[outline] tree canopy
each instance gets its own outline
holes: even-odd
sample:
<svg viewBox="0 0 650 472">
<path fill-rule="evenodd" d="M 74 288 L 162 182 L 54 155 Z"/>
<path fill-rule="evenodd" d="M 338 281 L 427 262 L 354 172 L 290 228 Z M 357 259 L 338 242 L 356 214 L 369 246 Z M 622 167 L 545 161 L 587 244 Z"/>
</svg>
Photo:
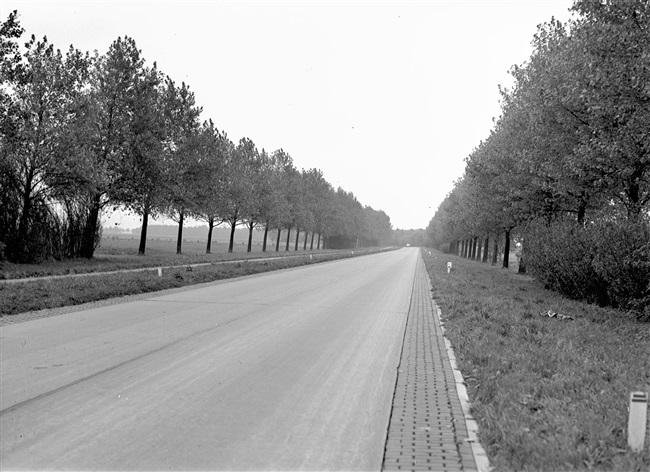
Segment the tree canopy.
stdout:
<svg viewBox="0 0 650 472">
<path fill-rule="evenodd" d="M 488 137 L 477 146 L 467 158 L 464 174 L 437 210 L 426 229 L 433 243 L 466 256 L 479 259 L 474 248 L 478 237 L 505 238 L 505 245 L 492 250 L 504 253 L 504 266 L 508 259 L 507 245 L 513 235 L 523 246 L 524 266 L 551 287 L 577 297 L 635 309 L 646 309 L 650 301 L 649 284 L 650 280 L 648 214 L 650 198 L 650 16 L 650 4 L 647 0 L 611 1 L 580 0 L 574 3 L 572 18 L 564 24 L 556 20 L 540 25 L 532 41 L 533 51 L 528 61 L 511 69 L 514 85 L 509 89 L 502 89 L 501 113 Z M 620 290 L 619 275 L 627 270 L 636 274 L 642 282 L 631 284 L 626 294 Z M 569 277 L 563 273 L 559 259 L 571 261 L 570 266 L 585 268 Z M 568 284 L 567 279 L 585 281 Z"/>
<path fill-rule="evenodd" d="M 280 149 L 270 153 L 258 149 L 251 138 L 242 138 L 236 145 L 208 119 L 201 120 L 202 110 L 188 84 L 176 82 L 145 60 L 132 37 L 118 37 L 104 54 L 89 55 L 72 47 L 64 54 L 44 38 L 39 42 L 33 36 L 22 48 L 19 42 L 24 32 L 15 11 L 0 26 L 0 131 L 0 202 L 0 256 L 18 262 L 31 262 L 49 258 L 92 257 L 101 236 L 101 215 L 105 208 L 124 208 L 141 216 L 143 221 L 139 252 L 145 254 L 147 224 L 149 217 L 166 216 L 178 222 L 177 252 L 181 252 L 183 222 L 188 216 L 208 221 L 209 233 L 206 251 L 210 252 L 211 232 L 215 225 L 226 223 L 234 233 L 236 226 L 245 225 L 251 233 L 257 227 L 287 232 L 287 250 L 292 229 L 296 234 L 295 249 L 300 235 L 318 237 L 318 244 L 354 246 L 385 243 L 392 228 L 387 214 L 360 204 L 351 192 L 333 189 L 319 169 L 297 170 L 289 154 Z"/>
</svg>

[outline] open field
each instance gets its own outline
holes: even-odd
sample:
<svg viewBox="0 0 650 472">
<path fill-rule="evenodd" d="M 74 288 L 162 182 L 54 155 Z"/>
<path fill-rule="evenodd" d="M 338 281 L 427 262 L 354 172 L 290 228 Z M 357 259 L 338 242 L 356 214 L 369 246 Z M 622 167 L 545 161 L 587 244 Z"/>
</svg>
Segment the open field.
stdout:
<svg viewBox="0 0 650 472">
<path fill-rule="evenodd" d="M 487 451 L 492 465 L 499 471 L 547 471 L 594 470 L 647 472 L 650 468 L 649 430 L 644 452 L 636 454 L 627 450 L 627 429 L 629 397 L 631 391 L 650 391 L 650 325 L 638 322 L 629 314 L 567 299 L 546 290 L 528 276 L 520 276 L 511 271 L 433 251 L 423 251 L 433 287 L 433 297 L 441 308 L 443 321 L 468 387 L 473 414 L 479 423 L 481 442 Z M 574 320 L 560 320 L 541 316 L 539 312 L 548 310 L 572 316 Z M 453 262 L 453 271 L 447 275 L 447 261 Z"/>
</svg>

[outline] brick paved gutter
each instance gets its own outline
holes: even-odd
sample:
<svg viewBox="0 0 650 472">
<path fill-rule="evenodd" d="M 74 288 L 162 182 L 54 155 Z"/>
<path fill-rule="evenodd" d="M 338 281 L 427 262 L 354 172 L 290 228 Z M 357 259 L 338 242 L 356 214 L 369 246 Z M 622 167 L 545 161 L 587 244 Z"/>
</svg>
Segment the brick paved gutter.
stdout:
<svg viewBox="0 0 650 472">
<path fill-rule="evenodd" d="M 469 404 L 462 376 L 456 368 L 455 361 L 449 342 L 445 339 L 439 311 L 431 298 L 431 285 L 421 256 L 418 261 L 395 390 L 382 468 L 386 471 L 467 471 L 488 472 L 490 468 L 486 455 L 477 438 L 477 425 L 469 413 Z"/>
</svg>

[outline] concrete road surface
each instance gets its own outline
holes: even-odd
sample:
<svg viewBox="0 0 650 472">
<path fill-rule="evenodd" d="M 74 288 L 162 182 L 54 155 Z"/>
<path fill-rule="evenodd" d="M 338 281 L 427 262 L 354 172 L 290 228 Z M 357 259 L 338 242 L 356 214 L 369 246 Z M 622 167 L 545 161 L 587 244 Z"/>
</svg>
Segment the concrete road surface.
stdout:
<svg viewBox="0 0 650 472">
<path fill-rule="evenodd" d="M 418 253 L 414 248 L 327 263 L 218 283 L 208 287 L 1 327 L 0 458 L 2 469 L 211 470 L 380 470 L 394 387 Z"/>
</svg>

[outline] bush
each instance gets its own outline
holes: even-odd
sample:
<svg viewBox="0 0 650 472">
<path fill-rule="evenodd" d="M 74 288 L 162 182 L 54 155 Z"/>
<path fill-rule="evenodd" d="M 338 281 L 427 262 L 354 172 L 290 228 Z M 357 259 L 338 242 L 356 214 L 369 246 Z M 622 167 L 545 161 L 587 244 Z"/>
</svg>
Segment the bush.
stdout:
<svg viewBox="0 0 650 472">
<path fill-rule="evenodd" d="M 594 224 L 595 239 L 597 251 L 593 263 L 594 268 L 607 283 L 608 296 L 614 306 L 640 311 L 650 304 L 650 235 L 647 224 L 637 224 L 628 222 Z"/>
<path fill-rule="evenodd" d="M 526 232 L 526 259 L 530 273 L 552 290 L 557 291 L 571 298 L 642 312 L 650 303 L 650 236 L 647 223 L 624 221 L 597 221 L 583 227 L 572 221 L 559 220 L 547 225 L 537 222 L 529 225 Z"/>
<path fill-rule="evenodd" d="M 2 228 L 5 234 L 4 240 L 0 242 L 0 261 L 4 258 L 12 262 L 25 263 L 38 263 L 45 260 L 56 259 L 74 258 L 82 256 L 83 237 L 88 224 L 88 208 L 81 202 L 64 202 L 54 203 L 35 200 L 27 226 L 25 237 L 20 237 L 18 223 L 20 216 L 20 209 L 12 209 L 15 214 L 10 220 L 15 224 L 5 224 Z M 93 243 L 95 250 L 101 240 L 101 224 L 99 224 L 94 235 Z"/>
</svg>

